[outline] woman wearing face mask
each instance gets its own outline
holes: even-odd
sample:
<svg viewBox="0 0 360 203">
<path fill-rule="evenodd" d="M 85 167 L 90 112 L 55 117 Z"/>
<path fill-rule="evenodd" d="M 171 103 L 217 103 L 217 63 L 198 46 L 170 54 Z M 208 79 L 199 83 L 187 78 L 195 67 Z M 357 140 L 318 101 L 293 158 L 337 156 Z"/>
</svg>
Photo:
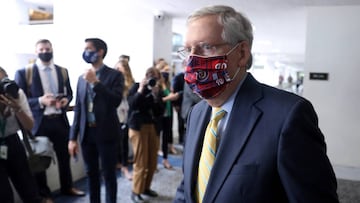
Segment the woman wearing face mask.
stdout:
<svg viewBox="0 0 360 203">
<path fill-rule="evenodd" d="M 0 67 L 0 183 L 1 187 L 0 192 L 0 198 L 1 202 L 14 202 L 14 195 L 9 180 L 11 180 L 23 202 L 35 203 L 42 202 L 33 176 L 28 165 L 26 153 L 24 148 L 16 132 L 20 129 L 21 124 L 25 129 L 30 130 L 33 126 L 33 120 L 31 111 L 28 104 L 27 99 L 23 91 L 19 89 L 15 82 L 8 79 L 7 76 L 6 71 Z"/>
<path fill-rule="evenodd" d="M 150 189 L 153 176 L 156 170 L 157 162 L 157 152 L 159 143 L 157 123 L 159 118 L 164 114 L 164 104 L 161 99 L 162 97 L 162 92 L 161 87 L 159 84 L 159 80 L 161 77 L 160 73 L 156 68 L 152 67 L 152 68 L 147 69 L 144 79 L 139 83 L 134 84 L 129 91 L 128 101 L 129 103 L 129 115 L 128 119 L 129 131 L 129 137 L 134 151 L 133 178 L 133 182 L 131 198 L 133 202 L 143 202 L 142 194 L 152 197 L 159 196 L 156 192 Z"/>
</svg>

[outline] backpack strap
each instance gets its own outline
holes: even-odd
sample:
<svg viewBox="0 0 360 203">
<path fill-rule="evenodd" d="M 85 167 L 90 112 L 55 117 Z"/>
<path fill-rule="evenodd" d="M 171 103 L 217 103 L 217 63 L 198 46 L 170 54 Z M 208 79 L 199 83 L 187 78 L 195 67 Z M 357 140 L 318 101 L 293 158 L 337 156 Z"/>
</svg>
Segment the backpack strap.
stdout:
<svg viewBox="0 0 360 203">
<path fill-rule="evenodd" d="M 33 69 L 34 63 L 29 63 L 31 64 L 27 64 L 25 68 L 25 75 L 27 87 L 27 92 L 26 92 L 28 97 L 29 97 L 31 93 L 30 89 L 31 90 L 32 81 L 33 73 Z"/>
<path fill-rule="evenodd" d="M 31 91 L 30 91 L 32 83 L 33 71 L 34 63 L 30 63 L 25 66 L 25 75 L 27 87 L 27 92 L 29 95 Z M 65 85 L 67 80 L 68 80 L 68 74 L 67 69 L 57 65 L 54 65 L 59 68 L 60 68 L 61 73 L 63 78 L 64 85 Z"/>
<path fill-rule="evenodd" d="M 67 80 L 68 80 L 68 73 L 66 68 L 56 65 L 59 69 L 60 68 L 61 73 L 63 78 L 64 85 L 65 85 Z"/>
</svg>

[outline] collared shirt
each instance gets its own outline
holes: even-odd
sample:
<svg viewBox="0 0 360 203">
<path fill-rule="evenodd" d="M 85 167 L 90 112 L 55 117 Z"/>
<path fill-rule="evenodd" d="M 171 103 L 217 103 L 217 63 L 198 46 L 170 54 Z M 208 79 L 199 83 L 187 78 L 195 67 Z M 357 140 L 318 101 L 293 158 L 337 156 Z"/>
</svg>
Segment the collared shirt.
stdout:
<svg viewBox="0 0 360 203">
<path fill-rule="evenodd" d="M 51 69 L 51 74 L 53 81 L 54 87 L 57 91 L 58 89 L 59 82 L 58 84 L 58 79 L 54 63 L 51 60 L 51 63 L 47 66 L 44 65 L 40 60 L 41 59 L 37 59 L 36 62 L 36 64 L 39 70 L 39 73 L 41 81 L 44 94 L 48 93 L 52 93 L 51 89 L 50 82 L 45 69 L 48 67 Z M 54 106 L 46 106 L 46 107 L 42 105 L 39 97 L 39 103 L 41 108 L 45 108 L 44 113 L 44 115 L 58 114 L 62 114 L 61 109 L 56 109 L 56 107 Z"/>
<path fill-rule="evenodd" d="M 94 86 L 93 84 L 88 84 L 87 87 L 87 109 L 88 107 L 87 116 L 87 121 L 88 123 L 92 123 L 96 122 L 95 112 L 94 114 L 93 110 L 93 104 L 94 106 L 93 100 L 96 94 L 93 90 Z M 98 80 L 100 76 L 100 75 L 104 69 L 105 65 L 104 64 L 96 71 L 96 76 Z M 90 106 L 91 104 L 91 108 Z"/>
<path fill-rule="evenodd" d="M 235 98 L 243 83 L 245 81 L 248 74 L 246 72 L 243 78 L 240 82 L 238 86 L 237 87 L 236 91 L 233 92 L 233 93 L 221 107 L 222 109 L 226 111 L 226 113 L 224 117 L 220 120 L 219 127 L 219 139 L 221 138 L 222 132 L 225 132 L 225 130 L 227 127 L 228 121 L 235 101 Z"/>
</svg>

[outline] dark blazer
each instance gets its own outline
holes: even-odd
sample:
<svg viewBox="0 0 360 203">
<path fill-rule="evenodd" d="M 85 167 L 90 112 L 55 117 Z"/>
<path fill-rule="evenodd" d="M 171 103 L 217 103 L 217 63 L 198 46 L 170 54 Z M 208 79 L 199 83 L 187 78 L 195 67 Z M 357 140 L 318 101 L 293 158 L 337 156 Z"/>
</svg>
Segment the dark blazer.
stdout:
<svg viewBox="0 0 360 203">
<path fill-rule="evenodd" d="M 157 132 L 160 132 L 161 124 L 159 120 L 163 114 L 165 109 L 165 103 L 161 101 L 164 96 L 162 89 L 154 100 L 151 91 L 145 88 L 142 93 L 138 93 L 139 83 L 134 83 L 132 87 L 130 88 L 128 98 L 129 107 L 128 118 L 128 124 L 131 129 L 139 131 L 143 124 L 155 124 Z"/>
<path fill-rule="evenodd" d="M 318 127 L 318 119 L 311 103 L 302 97 L 261 84 L 254 79 L 249 73 L 235 98 L 232 111 L 220 142 L 217 157 L 214 164 L 203 201 L 207 203 L 216 202 L 274 203 L 291 202 L 314 203 L 327 203 L 338 202 L 336 190 L 337 182 L 331 165 L 326 154 L 326 146 L 323 135 Z M 195 105 L 191 112 L 187 126 L 187 138 L 185 147 L 183 165 L 184 177 L 178 189 L 174 202 L 195 202 L 194 194 L 197 178 L 198 166 L 205 130 L 212 110 L 206 102 L 202 101 Z"/>
<path fill-rule="evenodd" d="M 176 100 L 172 102 L 173 106 L 177 106 L 181 107 L 183 98 L 184 82 L 185 84 L 184 77 L 184 72 L 180 72 L 173 77 L 172 82 L 172 91 L 179 94 L 179 98 Z"/>
<path fill-rule="evenodd" d="M 201 97 L 194 93 L 188 85 L 189 84 L 184 83 L 183 94 L 183 98 L 181 106 L 181 115 L 185 122 L 186 125 L 188 115 L 191 109 L 194 105 L 200 101 L 201 101 Z"/>
<path fill-rule="evenodd" d="M 35 121 L 34 126 L 31 132 L 35 135 L 37 132 L 41 123 L 43 117 L 43 113 L 46 108 L 40 108 L 39 97 L 44 96 L 43 88 L 40 77 L 39 70 L 35 63 L 33 66 L 32 81 L 30 89 L 26 79 L 26 72 L 25 68 L 16 71 L 15 76 L 15 80 L 18 85 L 25 93 L 28 99 L 29 104 Z M 69 78 L 66 70 L 67 78 L 65 82 L 63 76 L 63 75 L 59 66 L 55 65 L 55 67 L 57 74 L 58 84 L 59 90 L 58 88 L 58 93 L 65 93 L 64 90 L 66 90 L 66 96 L 69 102 L 69 104 L 73 97 L 73 93 L 71 88 Z M 66 110 L 68 106 L 67 106 L 62 109 L 62 116 L 68 126 L 69 124 L 66 114 Z"/>
<path fill-rule="evenodd" d="M 99 79 L 100 83 L 96 84 L 93 89 L 95 93 L 95 96 L 93 102 L 93 110 L 95 114 L 97 128 L 101 129 L 102 135 L 99 139 L 110 141 L 112 140 L 116 140 L 119 133 L 119 121 L 116 113 L 116 109 L 121 102 L 124 83 L 124 79 L 122 74 L 118 71 L 108 67 L 104 66 L 101 71 Z M 80 136 L 80 142 L 83 140 L 87 123 L 87 85 L 89 85 L 84 79 L 82 75 L 78 78 L 76 97 L 76 101 L 74 109 L 74 119 L 72 127 L 71 127 L 69 139 L 72 140 L 77 140 L 79 134 Z"/>
</svg>

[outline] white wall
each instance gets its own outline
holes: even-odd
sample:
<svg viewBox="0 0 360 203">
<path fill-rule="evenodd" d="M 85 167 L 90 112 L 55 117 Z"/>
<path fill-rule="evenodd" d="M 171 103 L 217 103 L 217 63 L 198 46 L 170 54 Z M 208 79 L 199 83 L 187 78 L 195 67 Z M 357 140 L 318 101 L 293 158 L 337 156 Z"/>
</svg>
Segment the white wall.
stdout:
<svg viewBox="0 0 360 203">
<path fill-rule="evenodd" d="M 306 50 L 305 76 L 304 87 L 304 96 L 312 102 L 319 116 L 319 120 L 320 126 L 325 136 L 328 148 L 328 154 L 331 161 L 336 167 L 344 167 L 352 170 L 354 175 L 348 178 L 360 178 L 360 109 L 359 105 L 360 93 L 359 77 L 360 73 L 360 40 L 359 36 L 360 30 L 360 7 L 356 6 L 339 6 L 337 7 L 312 7 L 308 11 Z M 325 72 L 329 73 L 329 81 L 323 81 L 309 80 L 309 72 Z"/>
<path fill-rule="evenodd" d="M 102 1 L 98 0 L 87 1 L 83 0 L 75 1 L 65 0 L 63 1 L 54 1 L 54 24 L 28 25 L 18 23 L 23 21 L 20 14 L 25 8 L 20 8 L 16 2 L 8 1 L 0 1 L 0 23 L 2 30 L 0 37 L 0 42 L 3 48 L 0 51 L 2 58 L 0 65 L 6 69 L 11 77 L 17 69 L 23 66 L 26 61 L 22 56 L 28 56 L 34 53 L 34 46 L 36 41 L 41 38 L 46 38 L 52 41 L 54 48 L 54 58 L 56 63 L 69 69 L 73 89 L 75 89 L 78 76 L 82 74 L 87 65 L 82 59 L 85 38 L 92 37 L 98 37 L 103 39 L 108 45 L 108 53 L 104 61 L 108 66 L 113 67 L 121 54 L 126 54 L 131 56 L 130 63 L 135 79 L 139 80 L 143 78 L 146 69 L 152 65 L 154 60 L 153 48 L 154 20 L 152 11 L 143 8 L 139 5 L 132 3 L 132 6 L 122 1 L 119 2 L 107 0 Z"/>
<path fill-rule="evenodd" d="M 82 54 L 85 44 L 84 39 L 90 37 L 98 37 L 103 39 L 108 45 L 108 53 L 104 61 L 108 66 L 113 67 L 121 54 L 126 54 L 131 56 L 130 64 L 134 77 L 138 82 L 145 74 L 145 70 L 153 64 L 154 57 L 153 50 L 154 19 L 152 11 L 146 9 L 139 5 L 129 6 L 126 1 L 96 0 L 84 0 L 72 1 L 68 0 L 54 1 L 54 24 L 26 25 L 21 12 L 26 12 L 26 7 L 22 4 L 24 0 L 18 0 L 14 1 L 0 1 L 0 27 L 1 25 L 0 42 L 1 46 L 0 53 L 1 58 L 0 62 L 0 66 L 6 69 L 10 77 L 13 78 L 15 71 L 24 66 L 29 58 L 33 57 L 35 44 L 38 39 L 44 38 L 48 39 L 53 43 L 55 63 L 68 68 L 72 87 L 75 99 L 77 79 L 88 65 L 82 59 Z M 53 191 L 59 188 L 57 167 L 53 164 L 47 172 L 49 185 Z M 84 176 L 83 163 L 80 156 L 77 164 L 72 160 L 73 179 L 76 180 Z M 72 120 L 72 116 L 70 112 L 70 120 Z"/>
<path fill-rule="evenodd" d="M 145 73 L 145 69 L 152 65 L 153 59 L 153 15 L 150 11 L 143 9 L 139 6 L 134 7 L 129 5 L 123 1 L 97 1 L 73 1 L 67 0 L 65 1 L 56 1 L 54 7 L 56 31 L 54 42 L 58 51 L 62 49 L 62 54 L 57 58 L 64 66 L 71 67 L 72 73 L 77 73 L 74 75 L 79 75 L 83 72 L 83 68 L 87 66 L 83 61 L 81 56 L 84 45 L 84 39 L 88 37 L 99 37 L 105 40 L 108 45 L 108 54 L 105 59 L 106 64 L 113 67 L 121 54 L 126 54 L 131 56 L 130 63 L 134 76 L 139 81 Z"/>
<path fill-rule="evenodd" d="M 164 17 L 162 19 L 158 19 L 154 18 L 154 38 L 153 42 L 154 58 L 155 60 L 159 58 L 164 58 L 167 63 L 170 64 L 171 60 L 172 44 L 172 32 L 173 34 L 172 27 L 172 19 L 171 17 L 164 13 Z"/>
</svg>

